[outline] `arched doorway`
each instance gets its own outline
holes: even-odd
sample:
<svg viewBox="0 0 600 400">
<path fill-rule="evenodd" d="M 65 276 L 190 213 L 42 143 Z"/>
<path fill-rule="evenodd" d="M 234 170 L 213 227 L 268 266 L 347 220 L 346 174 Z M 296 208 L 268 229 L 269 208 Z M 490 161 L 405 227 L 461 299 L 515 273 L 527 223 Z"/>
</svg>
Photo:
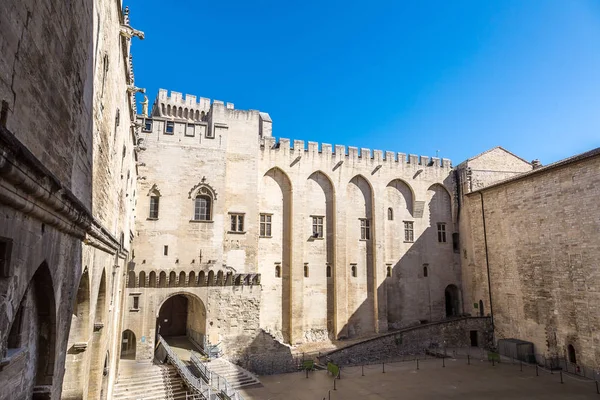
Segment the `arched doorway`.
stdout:
<svg viewBox="0 0 600 400">
<path fill-rule="evenodd" d="M 575 350 L 573 345 L 568 345 L 567 352 L 568 350 L 568 358 L 569 362 L 575 364 L 577 363 L 576 354 Z"/>
<path fill-rule="evenodd" d="M 459 299 L 459 292 L 457 286 L 451 284 L 446 287 L 445 292 L 445 305 L 446 317 L 454 317 L 459 315 L 460 306 Z"/>
<path fill-rule="evenodd" d="M 482 318 L 485 314 L 484 309 L 484 305 L 482 300 L 480 300 L 479 303 L 479 313 Z"/>
<path fill-rule="evenodd" d="M 199 345 L 203 345 L 206 328 L 206 310 L 204 304 L 197 296 L 188 293 L 184 294 L 176 294 L 166 299 L 161 306 L 157 314 L 156 327 L 156 333 L 167 339 L 173 337 L 189 337 Z"/>
<path fill-rule="evenodd" d="M 136 337 L 134 333 L 130 330 L 125 330 L 122 334 L 121 352 L 120 359 L 135 360 L 136 354 Z"/>
</svg>

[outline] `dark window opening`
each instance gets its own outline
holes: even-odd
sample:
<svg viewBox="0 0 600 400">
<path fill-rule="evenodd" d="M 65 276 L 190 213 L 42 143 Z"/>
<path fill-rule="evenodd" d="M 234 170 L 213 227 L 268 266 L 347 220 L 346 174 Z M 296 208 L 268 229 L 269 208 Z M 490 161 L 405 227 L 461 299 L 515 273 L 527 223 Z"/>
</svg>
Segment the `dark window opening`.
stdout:
<svg viewBox="0 0 600 400">
<path fill-rule="evenodd" d="M 576 353 L 573 345 L 569 345 L 567 351 L 568 349 L 568 359 L 570 363 L 577 364 Z"/>
<path fill-rule="evenodd" d="M 6 278 L 13 274 L 12 273 L 10 263 L 12 247 L 12 240 L 7 238 L 0 237 L 0 277 Z"/>
<path fill-rule="evenodd" d="M 428 268 L 429 267 L 425 266 L 423 268 L 423 275 L 424 277 L 428 277 Z"/>
<path fill-rule="evenodd" d="M 157 196 L 151 196 L 150 199 L 150 207 L 149 218 L 154 219 L 158 219 L 159 213 L 159 197 Z"/>
<path fill-rule="evenodd" d="M 331 277 L 331 266 L 329 265 L 327 265 L 326 270 L 326 277 L 329 278 Z"/>
<path fill-rule="evenodd" d="M 170 134 L 170 135 L 174 134 L 174 122 L 170 121 L 167 121 L 165 127 L 165 134 Z"/>
<path fill-rule="evenodd" d="M 460 253 L 459 234 L 460 233 L 453 233 L 452 236 L 453 245 L 453 249 L 454 253 Z"/>
<path fill-rule="evenodd" d="M 351 267 L 351 271 L 352 277 L 357 277 L 357 269 L 356 265 L 352 265 Z"/>
<path fill-rule="evenodd" d="M 134 310 L 138 310 L 139 308 L 139 296 L 133 296 L 133 308 Z"/>
<path fill-rule="evenodd" d="M 388 220 L 391 220 L 389 221 L 393 220 L 393 210 L 392 208 L 388 208 Z"/>
<path fill-rule="evenodd" d="M 275 268 L 275 276 L 276 278 L 280 278 L 281 276 L 281 268 L 278 264 Z"/>
<path fill-rule="evenodd" d="M 437 223 L 438 242 L 443 243 L 447 242 L 446 241 L 446 223 Z"/>
<path fill-rule="evenodd" d="M 168 245 L 164 245 L 164 255 L 167 256 L 168 254 Z"/>
<path fill-rule="evenodd" d="M 387 268 L 387 275 L 385 276 L 389 277 L 392 277 L 392 268 L 393 267 L 389 266 Z"/>
<path fill-rule="evenodd" d="M 304 267 L 304 277 L 307 278 L 309 277 L 309 269 L 308 265 L 305 264 Z"/>
</svg>

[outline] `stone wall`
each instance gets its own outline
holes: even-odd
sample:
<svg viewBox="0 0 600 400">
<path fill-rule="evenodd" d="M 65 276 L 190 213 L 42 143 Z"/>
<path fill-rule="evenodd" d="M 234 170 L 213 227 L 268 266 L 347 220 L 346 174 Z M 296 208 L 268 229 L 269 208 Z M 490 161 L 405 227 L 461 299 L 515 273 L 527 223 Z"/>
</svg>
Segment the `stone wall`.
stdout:
<svg viewBox="0 0 600 400">
<path fill-rule="evenodd" d="M 489 318 L 466 317 L 462 318 L 417 326 L 386 334 L 382 336 L 355 344 L 330 352 L 321 358 L 322 363 L 328 360 L 338 365 L 351 365 L 385 361 L 397 356 L 424 354 L 426 349 L 439 349 L 471 346 L 471 331 L 477 331 L 478 343 L 480 347 L 488 347 L 491 343 L 491 323 Z"/>
<path fill-rule="evenodd" d="M 352 148 L 317 144 L 281 139 L 277 144 L 271 134 L 271 122 L 268 114 L 234 109 L 233 105 L 179 93 L 160 90 L 150 116 L 138 115 L 138 121 L 144 124 L 143 138 L 146 149 L 139 157 L 142 164 L 137 191 L 141 194 L 137 215 L 136 265 L 143 264 L 150 270 L 169 272 L 183 270 L 187 273 L 200 269 L 239 273 L 260 273 L 262 285 L 260 327 L 280 340 L 293 343 L 359 336 L 425 320 L 435 320 L 445 317 L 445 288 L 452 284 L 460 289 L 460 265 L 452 243 L 456 222 L 453 200 L 455 187 L 450 161 L 394 153 Z M 195 198 L 200 195 L 211 198 L 211 214 L 208 222 L 195 219 Z M 244 225 L 242 233 L 231 227 L 232 214 L 243 215 Z M 313 237 L 313 218 L 323 218 L 322 237 Z M 404 221 L 414 224 L 413 240 L 404 240 Z M 437 223 L 445 223 L 445 241 L 438 241 Z M 158 219 L 150 215 L 150 201 L 158 201 Z M 269 217 L 269 232 L 261 234 L 261 219 Z M 368 237 L 361 236 L 361 223 L 369 223 Z M 422 274 L 426 265 L 430 274 Z"/>
<path fill-rule="evenodd" d="M 600 316 L 592 305 L 599 301 L 597 263 L 600 256 L 600 249 L 596 236 L 600 228 L 598 194 L 600 159 L 597 150 L 535 171 L 520 178 L 468 195 L 464 211 L 469 215 L 472 246 L 468 255 L 469 263 L 463 267 L 465 286 L 470 288 L 465 294 L 465 303 L 477 303 L 480 298 L 489 299 L 485 239 L 487 244 L 496 339 L 515 338 L 534 342 L 536 352 L 547 357 L 565 356 L 569 345 L 573 346 L 579 363 L 596 367 L 600 364 L 598 321 Z M 485 232 L 482 224 L 485 214 Z"/>
</svg>

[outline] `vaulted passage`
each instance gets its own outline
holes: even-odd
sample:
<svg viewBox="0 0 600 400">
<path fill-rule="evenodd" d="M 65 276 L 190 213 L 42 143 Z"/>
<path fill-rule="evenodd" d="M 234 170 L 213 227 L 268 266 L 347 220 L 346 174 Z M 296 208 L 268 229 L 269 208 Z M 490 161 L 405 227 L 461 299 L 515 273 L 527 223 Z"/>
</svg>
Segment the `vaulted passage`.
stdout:
<svg viewBox="0 0 600 400">
<path fill-rule="evenodd" d="M 200 299 L 193 295 L 189 294 L 179 294 L 168 298 L 161 306 L 157 316 L 156 327 L 156 332 L 164 338 L 183 336 L 187 336 L 196 341 L 199 345 L 203 345 L 205 332 L 206 312 L 204 305 Z"/>
</svg>

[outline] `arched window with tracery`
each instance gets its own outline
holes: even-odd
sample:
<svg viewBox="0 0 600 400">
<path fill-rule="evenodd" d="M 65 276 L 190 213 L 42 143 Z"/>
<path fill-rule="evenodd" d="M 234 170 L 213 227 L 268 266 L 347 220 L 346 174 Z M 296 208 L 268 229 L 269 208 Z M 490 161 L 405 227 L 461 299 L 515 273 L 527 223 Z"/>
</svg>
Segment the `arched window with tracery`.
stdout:
<svg viewBox="0 0 600 400">
<path fill-rule="evenodd" d="M 216 199 L 216 194 L 212 187 L 205 182 L 207 178 L 203 177 L 200 183 L 199 183 L 190 190 L 189 197 L 194 200 L 194 209 L 193 220 L 198 221 L 212 221 L 213 215 L 213 203 Z"/>
</svg>

